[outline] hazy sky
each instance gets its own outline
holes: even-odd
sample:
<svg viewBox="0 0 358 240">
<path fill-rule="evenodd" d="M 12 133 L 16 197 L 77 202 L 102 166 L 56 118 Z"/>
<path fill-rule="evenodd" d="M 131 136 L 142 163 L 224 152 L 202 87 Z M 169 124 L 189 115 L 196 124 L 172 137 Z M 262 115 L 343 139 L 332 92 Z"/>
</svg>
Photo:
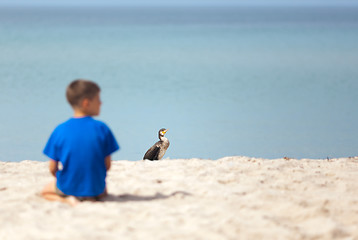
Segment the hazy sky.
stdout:
<svg viewBox="0 0 358 240">
<path fill-rule="evenodd" d="M 0 6 L 8 5 L 15 6 L 35 6 L 39 5 L 54 6 L 107 6 L 115 5 L 118 6 L 122 5 L 139 6 L 155 6 L 159 5 L 170 6 L 180 6 L 185 5 L 192 6 L 201 5 L 199 6 L 206 5 L 221 5 L 225 6 L 240 5 L 308 5 L 327 5 L 331 6 L 346 5 L 354 5 L 358 6 L 358 0 L 0 0 Z"/>
</svg>

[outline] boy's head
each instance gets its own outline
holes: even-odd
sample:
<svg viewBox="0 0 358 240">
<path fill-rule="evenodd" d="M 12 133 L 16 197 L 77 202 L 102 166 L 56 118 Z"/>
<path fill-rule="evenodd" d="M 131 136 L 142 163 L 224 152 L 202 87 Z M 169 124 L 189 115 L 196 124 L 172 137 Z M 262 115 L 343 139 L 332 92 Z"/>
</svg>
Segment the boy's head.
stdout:
<svg viewBox="0 0 358 240">
<path fill-rule="evenodd" d="M 99 105 L 100 104 L 99 95 L 100 91 L 100 87 L 95 83 L 89 80 L 77 79 L 70 83 L 66 91 L 66 97 L 70 105 L 75 109 L 82 109 L 87 107 L 88 103 L 90 103 L 94 101 L 99 101 Z"/>
</svg>

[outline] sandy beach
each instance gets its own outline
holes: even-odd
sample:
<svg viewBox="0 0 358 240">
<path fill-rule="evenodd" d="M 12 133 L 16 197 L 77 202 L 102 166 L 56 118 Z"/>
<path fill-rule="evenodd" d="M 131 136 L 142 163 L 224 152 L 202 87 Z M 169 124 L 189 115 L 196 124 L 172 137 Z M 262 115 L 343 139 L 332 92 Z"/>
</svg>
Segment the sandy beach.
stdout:
<svg viewBox="0 0 358 240">
<path fill-rule="evenodd" d="M 329 239 L 358 239 L 358 158 L 347 158 L 318 160 L 302 159 L 278 159 L 272 160 L 243 157 L 227 157 L 218 160 L 190 159 L 167 159 L 159 161 L 114 161 L 107 179 L 108 188 L 110 195 L 102 202 L 84 202 L 74 207 L 62 203 L 46 201 L 39 196 L 42 187 L 52 179 L 45 162 L 32 161 L 12 162 L 0 162 L 0 240 L 29 239 L 56 239 L 157 239 Z"/>
</svg>

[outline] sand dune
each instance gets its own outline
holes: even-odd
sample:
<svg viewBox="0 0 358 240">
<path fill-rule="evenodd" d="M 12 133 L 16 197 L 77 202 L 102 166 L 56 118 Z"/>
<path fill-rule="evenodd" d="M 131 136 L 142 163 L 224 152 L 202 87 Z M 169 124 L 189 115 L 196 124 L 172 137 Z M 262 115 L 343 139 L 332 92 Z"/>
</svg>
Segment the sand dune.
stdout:
<svg viewBox="0 0 358 240">
<path fill-rule="evenodd" d="M 25 161 L 18 163 L 0 162 L 0 240 L 27 239 L 87 239 L 164 239 L 334 239 L 358 239 L 358 158 L 346 158 L 326 160 L 310 160 L 278 159 L 272 160 L 243 157 L 227 157 L 219 160 L 186 159 L 151 161 L 114 161 L 107 180 L 109 195 L 104 202 L 84 202 L 74 207 L 58 202 L 49 202 L 39 197 L 42 187 L 52 179 L 47 168 L 47 163 L 34 161 Z"/>
</svg>

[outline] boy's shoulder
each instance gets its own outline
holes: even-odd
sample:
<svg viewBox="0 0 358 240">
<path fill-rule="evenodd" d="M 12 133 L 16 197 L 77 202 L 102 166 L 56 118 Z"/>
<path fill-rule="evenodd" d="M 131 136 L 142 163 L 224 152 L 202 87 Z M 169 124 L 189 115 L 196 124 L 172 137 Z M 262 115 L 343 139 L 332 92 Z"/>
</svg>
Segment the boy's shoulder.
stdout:
<svg viewBox="0 0 358 240">
<path fill-rule="evenodd" d="M 91 121 L 91 124 L 101 127 L 103 127 L 108 128 L 107 124 L 104 122 L 100 120 L 95 119 L 91 117 L 88 117 L 87 119 L 90 123 Z"/>
<path fill-rule="evenodd" d="M 85 117 L 83 118 L 71 118 L 61 123 L 57 126 L 55 130 L 58 131 L 60 131 L 73 128 L 81 129 L 89 127 L 95 127 L 104 128 L 108 129 L 109 128 L 105 122 L 95 119 L 91 117 Z"/>
</svg>

